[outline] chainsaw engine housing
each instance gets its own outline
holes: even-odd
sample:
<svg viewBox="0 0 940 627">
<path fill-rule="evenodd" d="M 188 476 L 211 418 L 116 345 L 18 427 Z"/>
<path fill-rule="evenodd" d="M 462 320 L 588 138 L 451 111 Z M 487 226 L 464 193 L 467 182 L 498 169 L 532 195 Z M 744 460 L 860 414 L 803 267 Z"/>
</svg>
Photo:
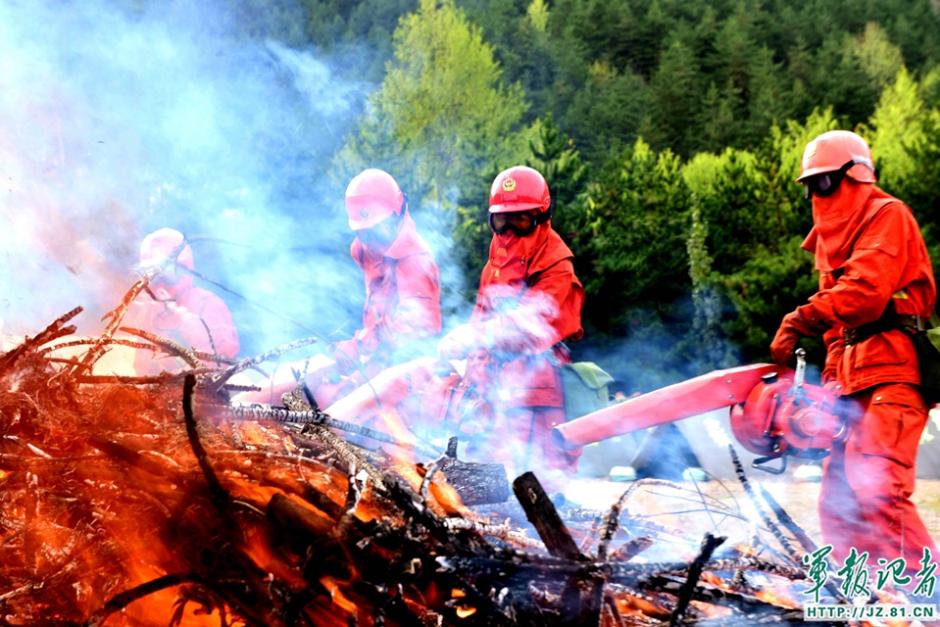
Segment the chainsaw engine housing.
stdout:
<svg viewBox="0 0 940 627">
<path fill-rule="evenodd" d="M 733 407 L 731 413 L 731 427 L 735 436 L 744 447 L 757 455 L 772 456 L 809 454 L 813 451 L 828 450 L 834 441 L 844 433 L 844 423 L 837 410 L 838 396 L 820 386 L 810 384 L 794 385 L 794 379 L 791 373 L 780 375 L 770 372 L 750 392 L 744 403 Z"/>
</svg>

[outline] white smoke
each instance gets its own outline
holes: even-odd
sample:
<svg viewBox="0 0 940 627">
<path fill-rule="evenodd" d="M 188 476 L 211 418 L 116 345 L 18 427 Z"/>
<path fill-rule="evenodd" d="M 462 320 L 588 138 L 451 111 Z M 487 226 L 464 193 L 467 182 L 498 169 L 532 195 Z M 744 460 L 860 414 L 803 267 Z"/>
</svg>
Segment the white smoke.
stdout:
<svg viewBox="0 0 940 627">
<path fill-rule="evenodd" d="M 253 40 L 233 29 L 233 16 L 211 3 L 158 3 L 133 10 L 113 2 L 58 3 L 0 0 L 0 239 L 4 265 L 0 274 L 0 316 L 9 332 L 31 333 L 50 319 L 80 303 L 95 314 L 113 307 L 131 281 L 139 241 L 147 232 L 168 225 L 191 237 L 199 272 L 266 306 L 269 312 L 222 292 L 236 314 L 244 344 L 253 349 L 312 331 L 350 333 L 357 323 L 361 278 L 346 254 L 349 239 L 342 207 L 342 184 L 330 184 L 327 174 L 333 153 L 354 126 L 370 85 L 344 79 L 331 70 L 328 60 L 275 41 Z M 97 316 L 84 316 L 86 326 Z"/>
</svg>

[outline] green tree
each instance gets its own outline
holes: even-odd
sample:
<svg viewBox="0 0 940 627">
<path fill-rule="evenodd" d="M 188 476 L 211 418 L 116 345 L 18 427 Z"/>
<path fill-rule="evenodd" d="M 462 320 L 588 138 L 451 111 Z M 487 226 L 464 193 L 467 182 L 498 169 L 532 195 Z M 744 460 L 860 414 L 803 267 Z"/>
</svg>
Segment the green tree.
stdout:
<svg viewBox="0 0 940 627">
<path fill-rule="evenodd" d="M 344 176 L 368 163 L 385 164 L 403 180 L 415 204 L 428 202 L 440 207 L 455 207 L 461 195 L 487 188 L 481 185 L 480 174 L 495 165 L 515 161 L 525 152 L 527 134 L 522 131 L 520 121 L 527 106 L 519 85 L 505 86 L 501 81 L 501 71 L 491 48 L 483 39 L 480 29 L 472 24 L 451 0 L 421 0 L 418 11 L 403 18 L 394 34 L 395 58 L 389 62 L 381 88 L 371 97 L 359 134 L 351 137 L 336 163 Z"/>
<path fill-rule="evenodd" d="M 579 75 L 584 63 L 580 53 L 582 47 L 572 45 L 570 40 L 559 41 L 557 33 L 552 32 L 552 21 L 555 10 L 542 0 L 461 0 L 460 5 L 472 22 L 480 26 L 486 40 L 493 46 L 494 54 L 501 65 L 505 82 L 512 84 L 519 83 L 532 102 L 538 103 L 537 110 L 533 109 L 525 119 L 531 122 L 548 112 L 556 111 L 555 103 L 560 96 L 558 88 Z M 574 94 L 582 81 L 577 81 L 569 93 Z M 562 88 L 561 100 L 567 101 Z"/>
<path fill-rule="evenodd" d="M 536 31 L 541 32 L 546 32 L 548 25 L 549 13 L 547 3 L 543 0 L 532 0 L 527 9 L 527 16 L 531 24 Z"/>
<path fill-rule="evenodd" d="M 737 132 L 738 122 L 734 112 L 736 96 L 730 86 L 723 92 L 714 83 L 710 83 L 703 100 L 701 109 L 697 114 L 694 123 L 687 132 L 697 131 L 697 139 L 694 144 L 698 150 L 709 151 L 718 151 L 723 147 L 732 143 Z"/>
<path fill-rule="evenodd" d="M 752 77 L 752 62 L 759 49 L 754 32 L 754 15 L 751 7 L 742 1 L 737 4 L 733 13 L 726 19 L 716 36 L 713 57 L 708 60 L 714 69 L 714 83 L 724 90 L 723 96 L 729 99 L 735 119 L 739 121 L 734 138 L 729 138 L 732 145 L 741 146 L 746 134 L 746 128 L 740 123 L 747 119 L 747 110 L 750 97 L 750 84 Z"/>
<path fill-rule="evenodd" d="M 784 88 L 784 75 L 780 65 L 774 61 L 772 52 L 767 46 L 762 46 L 751 59 L 749 71 L 750 75 L 748 86 L 747 119 L 744 132 L 745 146 L 757 146 L 766 135 L 772 125 L 790 119 L 793 111 L 790 100 Z"/>
<path fill-rule="evenodd" d="M 532 157 L 527 164 L 540 171 L 549 183 L 554 205 L 558 210 L 563 212 L 576 202 L 582 192 L 587 181 L 587 167 L 582 160 L 580 154 L 570 137 L 560 131 L 550 114 L 536 126 L 537 133 L 535 138 L 528 143 Z"/>
<path fill-rule="evenodd" d="M 859 57 L 854 53 L 856 46 L 851 34 L 836 30 L 825 38 L 813 58 L 813 73 L 810 89 L 817 105 L 831 106 L 837 116 L 844 117 L 853 125 L 863 121 L 869 117 L 873 111 L 880 91 L 866 72 Z"/>
<path fill-rule="evenodd" d="M 756 248 L 778 240 L 784 234 L 772 219 L 770 207 L 765 195 L 767 186 L 765 174 L 758 168 L 756 157 L 751 153 L 728 148 L 719 156 L 702 153 L 693 158 L 683 169 L 684 180 L 694 194 L 702 222 L 708 225 L 707 246 L 715 271 L 724 274 L 735 271 L 751 256 Z"/>
<path fill-rule="evenodd" d="M 914 159 L 917 176 L 910 179 L 904 199 L 913 209 L 922 228 L 933 265 L 935 276 L 940 276 L 940 190 L 940 136 L 940 110 L 933 108 L 924 123 L 922 139 L 911 144 L 911 153 Z"/>
<path fill-rule="evenodd" d="M 549 185 L 553 201 L 553 227 L 563 238 L 575 254 L 576 268 L 581 269 L 581 253 L 587 248 L 590 237 L 589 215 L 583 193 L 588 180 L 588 169 L 572 140 L 559 130 L 550 114 L 537 125 L 537 137 L 529 143 L 532 157 L 527 164 L 542 173 Z"/>
<path fill-rule="evenodd" d="M 722 323 L 725 332 L 746 359 L 766 358 L 769 342 L 783 315 L 805 300 L 813 291 L 817 280 L 813 272 L 812 255 L 800 249 L 800 245 L 812 224 L 809 202 L 803 198 L 802 188 L 793 181 L 799 174 L 802 154 L 807 143 L 819 134 L 839 126 L 830 109 L 814 111 L 803 124 L 791 120 L 783 127 L 775 126 L 753 157 L 754 174 L 761 182 L 753 201 L 758 205 L 749 209 L 747 203 L 739 202 L 727 215 L 719 214 L 721 228 L 730 227 L 732 231 L 726 235 L 734 249 L 739 241 L 750 242 L 745 254 L 735 258 L 735 263 L 724 266 L 714 279 L 730 304 Z M 747 190 L 733 184 L 715 185 L 712 192 L 716 198 L 734 205 L 735 194 L 748 194 Z M 751 215 L 755 217 L 756 237 L 748 238 L 734 231 Z M 687 180 L 694 174 L 690 164 Z M 818 360 L 819 354 L 817 346 L 814 355 Z"/>
<path fill-rule="evenodd" d="M 922 135 L 909 143 L 909 153 L 913 161 L 913 175 L 906 181 L 904 198 L 913 208 L 922 226 L 930 228 L 930 241 L 935 244 L 940 243 L 940 109 L 933 108 L 922 122 Z M 940 254 L 931 255 L 935 265 L 940 264 Z"/>
<path fill-rule="evenodd" d="M 689 293 L 688 259 L 685 246 L 690 202 L 689 191 L 682 177 L 679 158 L 668 150 L 656 154 L 643 140 L 637 140 L 633 147 L 610 162 L 587 188 L 587 206 L 590 213 L 592 229 L 588 250 L 591 272 L 584 278 L 587 295 L 585 308 L 590 322 L 597 328 L 607 331 L 619 330 L 638 315 L 645 320 L 642 311 L 653 312 L 654 316 L 668 316 L 674 301 Z"/>
<path fill-rule="evenodd" d="M 830 107 L 823 110 L 814 110 L 802 124 L 792 119 L 782 126 L 773 126 L 768 137 L 757 149 L 758 167 L 764 174 L 766 185 L 764 191 L 772 212 L 767 219 L 773 222 L 782 233 L 793 234 L 807 234 L 812 224 L 812 219 L 809 201 L 805 200 L 802 186 L 794 182 L 800 173 L 803 152 L 807 144 L 817 136 L 827 131 L 840 128 L 840 124 Z"/>
<path fill-rule="evenodd" d="M 855 38 L 856 43 L 853 52 L 858 59 L 864 71 L 878 89 L 882 89 L 894 80 L 898 72 L 904 65 L 904 61 L 900 48 L 892 43 L 884 29 L 877 23 L 869 22 L 861 35 Z"/>
<path fill-rule="evenodd" d="M 385 71 L 385 64 L 393 55 L 392 34 L 402 16 L 415 10 L 417 6 L 417 0 L 363 0 L 353 3 L 336 0 L 303 0 L 298 3 L 305 8 L 306 19 L 296 22 L 304 26 L 308 42 L 320 52 L 327 54 L 338 70 L 360 81 L 381 82 Z M 266 1 L 266 5 L 271 6 L 271 1 Z"/>
<path fill-rule="evenodd" d="M 692 301 L 694 309 L 694 318 L 690 340 L 691 344 L 699 350 L 694 351 L 698 360 L 714 367 L 730 365 L 727 361 L 728 355 L 722 340 L 720 327 L 721 317 L 721 301 L 715 286 L 712 268 L 712 260 L 707 247 L 708 226 L 701 214 L 701 210 L 693 193 L 693 204 L 690 217 L 691 224 L 686 245 L 689 259 L 689 274 L 692 285 Z"/>
<path fill-rule="evenodd" d="M 786 70 L 787 77 L 791 82 L 791 87 L 788 93 L 784 96 L 788 101 L 788 107 L 792 115 L 792 119 L 802 119 L 810 114 L 814 106 L 814 99 L 809 90 L 812 83 L 814 73 L 812 65 L 813 61 L 812 56 L 805 41 L 802 37 L 797 37 L 792 47 L 787 51 Z M 782 124 L 785 120 L 778 120 L 777 124 Z"/>
<path fill-rule="evenodd" d="M 630 145 L 638 138 L 640 129 L 648 112 L 653 108 L 648 89 L 641 77 L 627 70 L 623 74 L 604 61 L 597 61 L 590 66 L 586 83 L 573 98 L 562 120 L 562 125 L 572 136 L 586 156 L 593 161 L 601 161 L 610 154 Z"/>
<path fill-rule="evenodd" d="M 928 107 L 935 108 L 940 107 L 940 65 L 934 67 L 924 74 L 920 84 L 921 88 L 921 93 Z"/>
<path fill-rule="evenodd" d="M 602 60 L 618 67 L 628 64 L 635 51 L 633 33 L 641 21 L 635 20 L 630 2 L 613 2 L 602 0 L 559 0 L 552 9 L 551 14 L 556 26 L 556 32 L 562 31 L 568 41 L 574 43 L 588 52 L 587 62 Z"/>
<path fill-rule="evenodd" d="M 659 65 L 651 81 L 651 90 L 653 98 L 654 124 L 660 135 L 654 139 L 659 147 L 670 147 L 681 154 L 688 154 L 701 144 L 696 136 L 697 125 L 689 122 L 697 119 L 701 104 L 701 93 L 703 89 L 698 71 L 698 63 L 690 48 L 680 41 L 674 41 L 664 52 Z"/>
<path fill-rule="evenodd" d="M 804 236 L 796 235 L 788 238 L 777 246 L 760 248 L 739 270 L 720 279 L 733 306 L 734 314 L 726 317 L 724 324 L 725 330 L 739 348 L 745 361 L 767 357 L 770 342 L 783 316 L 807 299 L 815 291 L 817 278 L 813 274 L 812 254 L 799 248 Z M 817 347 L 814 361 L 818 363 L 820 355 Z"/>
<path fill-rule="evenodd" d="M 928 90 L 932 76 L 926 77 L 927 90 L 903 69 L 898 72 L 895 82 L 885 89 L 869 124 L 861 129 L 870 142 L 879 176 L 879 184 L 889 192 L 898 196 L 911 206 L 925 234 L 925 238 L 932 253 L 940 252 L 940 152 L 940 108 L 929 106 L 923 95 Z M 940 256 L 931 254 L 935 266 L 940 262 Z"/>
<path fill-rule="evenodd" d="M 908 187 L 910 178 L 918 176 L 911 147 L 925 140 L 925 124 L 930 114 L 921 95 L 918 84 L 904 67 L 897 74 L 894 83 L 884 90 L 869 123 L 860 130 L 868 140 L 875 158 L 879 174 L 879 182 L 888 189 L 901 193 Z"/>
</svg>

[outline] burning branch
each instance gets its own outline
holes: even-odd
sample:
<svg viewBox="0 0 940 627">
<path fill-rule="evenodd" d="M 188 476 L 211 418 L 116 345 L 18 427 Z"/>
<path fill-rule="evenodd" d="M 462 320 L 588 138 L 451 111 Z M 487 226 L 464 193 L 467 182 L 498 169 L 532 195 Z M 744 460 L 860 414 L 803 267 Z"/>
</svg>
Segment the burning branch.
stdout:
<svg viewBox="0 0 940 627">
<path fill-rule="evenodd" d="M 210 394 L 217 393 L 228 380 L 230 378 L 236 374 L 269 360 L 276 358 L 283 354 L 292 350 L 310 345 L 317 342 L 317 338 L 311 337 L 287 343 L 273 349 L 260 355 L 239 361 L 232 365 L 227 369 L 217 374 L 212 380 L 208 388 Z"/>
<path fill-rule="evenodd" d="M 61 337 L 75 332 L 76 326 L 65 326 L 66 323 L 83 311 L 83 307 L 77 307 L 64 314 L 50 324 L 41 332 L 32 338 L 26 338 L 23 343 L 0 356 L 0 372 L 7 371 L 13 367 L 18 359 L 38 347 Z"/>
<path fill-rule="evenodd" d="M 65 348 L 93 345 L 97 344 L 97 339 L 88 339 L 82 338 L 44 347 L 38 354 L 42 355 Z M 120 338 L 112 338 L 107 344 L 126 346 L 131 348 L 145 350 L 155 348 L 151 345 L 146 343 L 133 341 Z"/>
<path fill-rule="evenodd" d="M 162 590 L 187 583 L 206 584 L 197 573 L 182 573 L 166 575 L 139 585 L 131 589 L 123 591 L 113 597 L 99 610 L 94 613 L 85 624 L 88 627 L 99 627 L 113 614 L 122 610 L 136 601 Z"/>
<path fill-rule="evenodd" d="M 689 568 L 687 578 L 679 592 L 679 597 L 674 611 L 670 619 L 670 625 L 674 627 L 680 623 L 684 617 L 689 604 L 705 565 L 711 557 L 717 547 L 723 543 L 726 538 L 716 536 L 706 533 L 702 543 L 701 551 Z"/>
<path fill-rule="evenodd" d="M 80 364 L 72 369 L 71 374 L 75 375 L 90 371 L 99 358 L 103 355 L 108 344 L 112 339 L 131 304 L 138 294 L 149 286 L 150 277 L 142 277 L 126 293 L 118 307 L 106 314 L 102 319 L 110 319 L 104 331 L 97 341 L 85 355 Z"/>
<path fill-rule="evenodd" d="M 261 359 L 246 359 L 225 368 L 198 367 L 154 377 L 96 377 L 88 373 L 97 353 L 118 342 L 106 334 L 90 342 L 87 354 L 72 366 L 55 362 L 43 344 L 62 335 L 76 310 L 0 358 L 0 390 L 0 412 L 7 419 L 0 446 L 0 610 L 26 624 L 184 623 L 191 619 L 217 624 L 313 625 L 359 624 L 508 625 L 619 625 L 700 620 L 705 606 L 759 622 L 790 611 L 731 584 L 731 572 L 756 570 L 778 580 L 802 579 L 802 571 L 790 564 L 737 554 L 715 556 L 718 539 L 706 540 L 696 559 L 637 563 L 633 556 L 675 540 L 677 532 L 624 512 L 630 489 L 605 513 L 557 509 L 532 472 L 518 477 L 512 486 L 519 503 L 495 522 L 465 505 L 511 498 L 502 466 L 458 461 L 455 441 L 420 465 L 415 445 L 329 417 L 316 410 L 229 407 L 217 395 L 233 372 Z M 603 520 L 596 556 L 581 551 L 574 539 L 594 538 L 598 520 Z M 610 548 L 622 525 L 636 535 L 614 550 Z M 368 449 L 356 442 L 367 436 L 376 447 Z M 525 533 L 526 519 L 542 542 Z M 718 503 L 707 502 L 709 510 L 723 513 Z"/>
<path fill-rule="evenodd" d="M 729 445 L 729 449 L 735 469 L 736 475 L 758 514 L 765 525 L 772 533 L 793 563 L 799 565 L 801 560 L 801 556 L 777 524 L 770 518 L 761 502 L 757 497 L 746 475 L 742 464 L 733 445 Z"/>
</svg>

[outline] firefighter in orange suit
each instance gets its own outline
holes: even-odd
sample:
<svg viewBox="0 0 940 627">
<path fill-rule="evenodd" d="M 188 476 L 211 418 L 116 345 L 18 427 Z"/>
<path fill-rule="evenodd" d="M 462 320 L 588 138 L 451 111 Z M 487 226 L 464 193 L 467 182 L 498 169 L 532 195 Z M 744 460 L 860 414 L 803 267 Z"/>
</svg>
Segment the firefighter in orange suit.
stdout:
<svg viewBox="0 0 940 627">
<path fill-rule="evenodd" d="M 814 253 L 820 288 L 806 303 L 785 316 L 770 347 L 774 361 L 783 365 L 791 361 L 799 337 L 822 335 L 828 350 L 823 376 L 826 385 L 855 400 L 848 407 L 846 440 L 835 443 L 823 469 L 819 509 L 823 540 L 834 547 L 835 558 L 842 560 L 853 546 L 860 553 L 869 551 L 869 565 L 902 557 L 914 571 L 926 546 L 936 556 L 936 547 L 910 498 L 914 488 L 917 447 L 929 415 L 921 394 L 918 359 L 908 330 L 934 311 L 936 291 L 931 265 L 919 227 L 909 207 L 877 187 L 870 148 L 860 136 L 847 131 L 828 131 L 809 143 L 804 152 L 799 179 L 811 200 L 814 226 L 802 247 Z"/>
<path fill-rule="evenodd" d="M 451 419 L 458 421 L 458 432 L 472 432 L 482 448 L 501 461 L 514 464 L 519 471 L 527 468 L 572 470 L 580 452 L 564 452 L 551 442 L 551 428 L 564 420 L 564 397 L 560 377 L 560 365 L 570 360 L 563 342 L 581 338 L 581 311 L 584 294 L 572 264 L 573 254 L 551 226 L 551 200 L 548 186 L 542 175 L 531 167 L 515 166 L 500 173 L 492 183 L 489 200 L 489 223 L 493 234 L 470 321 L 447 334 L 439 345 L 439 354 L 446 359 L 468 358 L 460 400 L 451 403 Z"/>
<path fill-rule="evenodd" d="M 162 228 L 147 235 L 141 243 L 139 260 L 142 271 L 153 273 L 147 294 L 141 294 L 130 307 L 123 321 L 123 326 L 139 328 L 177 342 L 185 347 L 228 358 L 235 358 L 239 351 L 239 338 L 230 312 L 224 301 L 216 294 L 193 284 L 193 275 L 186 270 L 195 270 L 192 250 L 181 232 L 171 228 Z M 174 357 L 138 349 L 135 359 L 135 370 L 141 375 L 158 373 L 162 370 L 172 370 L 177 364 Z M 169 259 L 175 252 L 177 257 Z"/>
<path fill-rule="evenodd" d="M 345 192 L 345 204 L 349 226 L 355 235 L 349 252 L 363 274 L 365 297 L 361 327 L 350 337 L 331 344 L 329 354 L 335 362 L 308 374 L 305 381 L 319 407 L 326 407 L 388 367 L 419 355 L 426 347 L 421 343 L 438 335 L 441 329 L 439 272 L 428 245 L 420 235 L 409 213 L 405 196 L 394 178 L 383 170 L 371 168 L 361 172 L 350 181 Z M 283 393 L 293 390 L 297 384 L 292 381 L 264 386 L 262 392 L 241 393 L 236 399 L 241 402 L 262 402 L 279 404 Z"/>
<path fill-rule="evenodd" d="M 439 272 L 428 245 L 418 232 L 408 210 L 406 199 L 394 178 L 381 169 L 366 169 L 350 181 L 345 196 L 349 227 L 357 235 L 350 247 L 350 255 L 363 273 L 366 294 L 361 327 L 351 338 L 335 343 L 332 350 L 339 372 L 351 378 L 342 388 L 348 390 L 388 367 L 421 353 L 421 341 L 440 334 L 441 324 Z M 316 399 L 323 406 L 328 405 L 337 395 L 324 393 Z"/>
<path fill-rule="evenodd" d="M 357 363 L 367 364 L 370 375 L 393 363 L 391 355 L 415 342 L 439 334 L 441 326 L 439 273 L 428 245 L 418 232 L 408 210 L 404 195 L 391 175 L 379 169 L 367 169 L 352 179 L 346 191 L 346 204 L 349 226 L 357 235 L 350 247 L 350 254 L 363 273 L 366 293 L 362 327 L 349 339 L 336 344 L 333 350 L 339 364 L 345 364 L 347 371 Z"/>
</svg>

